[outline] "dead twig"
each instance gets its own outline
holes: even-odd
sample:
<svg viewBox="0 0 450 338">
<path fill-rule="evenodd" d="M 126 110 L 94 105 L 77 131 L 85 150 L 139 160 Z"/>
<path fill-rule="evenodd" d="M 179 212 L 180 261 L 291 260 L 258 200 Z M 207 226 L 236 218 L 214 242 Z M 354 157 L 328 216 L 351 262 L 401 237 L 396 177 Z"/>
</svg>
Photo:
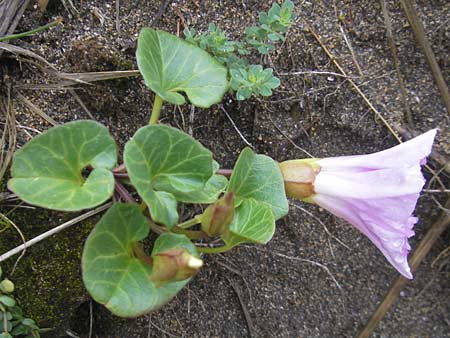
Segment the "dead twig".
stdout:
<svg viewBox="0 0 450 338">
<path fill-rule="evenodd" d="M 311 25 L 310 26 L 306 21 L 305 24 L 308 29 L 320 45 L 330 59 L 335 65 L 342 74 L 347 77 L 347 81 L 348 81 L 367 104 L 370 108 L 382 122 L 396 139 L 399 143 L 403 143 L 401 139 L 387 121 L 381 114 L 373 105 L 366 96 L 351 78 L 348 77 L 347 74 L 337 61 L 337 60 L 324 44 L 321 39 L 314 30 Z"/>
<path fill-rule="evenodd" d="M 231 117 L 225 109 L 223 105 L 221 103 L 219 106 L 229 120 L 236 131 L 241 138 L 244 142 L 247 145 L 254 150 L 255 149 L 253 145 L 245 138 L 234 122 Z"/>
<path fill-rule="evenodd" d="M 357 58 L 353 48 L 345 33 L 345 31 L 341 24 L 340 26 L 339 24 L 339 28 L 346 44 L 351 53 L 353 62 L 357 69 L 361 77 L 365 76 L 364 75 L 360 66 L 357 60 Z"/>
<path fill-rule="evenodd" d="M 116 0 L 115 5 L 116 5 L 115 8 L 116 19 L 115 22 L 117 32 L 120 32 L 120 1 L 118 0 Z"/>
<path fill-rule="evenodd" d="M 241 306 L 242 311 L 243 311 L 247 326 L 248 327 L 249 337 L 252 338 L 256 337 L 255 334 L 254 329 L 253 322 L 247 307 L 243 300 L 243 297 L 241 292 L 238 286 L 229 278 L 225 276 L 225 277 L 228 281 L 236 294 L 238 299 Z"/>
<path fill-rule="evenodd" d="M 431 69 L 432 74 L 435 80 L 448 113 L 450 114 L 450 93 L 434 54 L 431 47 L 430 43 L 426 35 L 423 24 L 418 15 L 415 9 L 416 4 L 414 0 L 400 0 L 400 1 L 405 12 L 408 20 L 415 35 L 418 43 L 421 47 L 425 55 L 427 61 Z"/>
<path fill-rule="evenodd" d="M 54 126 L 58 125 L 59 123 L 57 122 L 47 114 L 40 109 L 40 108 L 35 105 L 24 96 L 20 93 L 16 92 L 16 98 L 27 107 L 34 113 L 40 116 L 48 122 Z"/>
<path fill-rule="evenodd" d="M 323 269 L 330 277 L 339 289 L 342 289 L 342 287 L 326 265 L 323 264 L 312 260 L 293 256 L 289 256 L 284 254 L 273 251 L 270 251 L 254 246 L 243 245 L 242 247 L 251 248 L 256 249 L 254 250 L 260 251 L 276 256 L 293 261 L 297 261 L 311 264 L 319 267 Z"/>
<path fill-rule="evenodd" d="M 252 307 L 255 308 L 253 300 L 253 298 L 251 290 L 247 281 L 243 274 L 239 271 L 238 272 L 238 267 L 234 266 L 236 267 L 234 268 L 227 264 L 223 263 L 218 260 L 214 261 L 221 266 L 234 273 L 241 277 L 241 278 L 245 285 L 249 296 L 249 300 Z M 222 254 L 218 254 L 217 257 L 229 263 L 234 265 L 235 264 L 224 255 Z"/>
<path fill-rule="evenodd" d="M 0 262 L 1 262 L 39 242 L 65 229 L 86 219 L 107 209 L 112 206 L 111 201 L 97 208 L 79 216 L 52 229 L 42 234 L 37 236 L 21 245 L 20 245 L 13 249 L 5 253 L 0 256 Z"/>
<path fill-rule="evenodd" d="M 139 70 L 130 70 L 128 71 L 116 71 L 96 72 L 74 73 L 65 73 L 57 72 L 57 76 L 60 78 L 73 81 L 77 83 L 81 83 L 86 84 L 93 82 L 100 81 L 115 79 L 127 77 L 137 76 L 141 75 Z"/>
<path fill-rule="evenodd" d="M 92 338 L 93 330 L 93 303 L 92 298 L 89 302 L 89 310 L 90 316 L 89 327 L 89 331 L 88 338 Z"/>
<path fill-rule="evenodd" d="M 307 71 L 301 71 L 286 73 L 279 73 L 275 75 L 280 76 L 285 76 L 304 75 L 319 75 L 334 76 L 346 78 L 348 77 L 344 75 L 339 73 L 326 71 L 317 71 L 309 70 Z"/>
<path fill-rule="evenodd" d="M 436 262 L 440 260 L 443 257 L 447 255 L 450 251 L 450 246 L 448 247 L 439 253 L 439 255 L 432 261 L 431 266 L 432 268 L 436 263 Z"/>
<path fill-rule="evenodd" d="M 12 45 L 4 42 L 0 42 L 0 57 L 1 55 L 2 50 L 4 50 L 10 52 L 10 53 L 25 56 L 39 61 L 47 66 L 54 71 L 57 72 L 57 69 L 50 63 L 45 59 L 37 54 L 33 52 L 18 46 Z"/>
<path fill-rule="evenodd" d="M 81 107 L 89 117 L 90 119 L 95 120 L 96 120 L 92 114 L 89 110 L 76 92 L 73 88 L 69 88 L 68 91 L 75 99 L 79 104 Z"/>
<path fill-rule="evenodd" d="M 157 12 L 153 18 L 151 20 L 149 26 L 152 26 L 156 21 L 160 19 L 166 10 L 168 6 L 172 1 L 173 0 L 163 0 Z"/>
<path fill-rule="evenodd" d="M 281 130 L 273 120 L 269 114 L 269 119 L 272 124 L 282 135 L 284 137 L 296 148 L 300 150 L 308 156 L 312 158 L 314 157 L 314 156 L 304 149 L 296 144 L 291 138 L 286 135 L 286 133 Z"/>
<path fill-rule="evenodd" d="M 389 13 L 387 5 L 386 0 L 380 0 L 386 29 L 386 34 L 387 40 L 393 59 L 397 75 L 401 97 L 405 110 L 405 115 L 407 123 L 411 129 L 413 126 L 413 122 L 410 108 L 409 104 L 407 100 L 407 94 L 402 75 L 400 69 L 400 61 L 398 56 L 395 42 L 392 31 L 391 19 Z"/>
<path fill-rule="evenodd" d="M 13 34 L 19 22 L 22 17 L 25 10 L 27 8 L 30 1 L 28 0 L 9 0 L 11 1 L 6 1 L 0 4 L 0 37 Z M 0 47 L 0 58 L 3 52 Z"/>
<path fill-rule="evenodd" d="M 350 247 L 343 242 L 338 238 L 332 234 L 323 222 L 316 216 L 307 210 L 293 203 L 290 203 L 290 205 L 297 209 L 298 209 L 305 213 L 316 220 L 318 223 L 322 225 L 325 231 L 328 235 L 334 239 L 340 244 L 346 248 L 346 249 L 351 250 Z"/>
<path fill-rule="evenodd" d="M 154 327 L 161 332 L 166 335 L 170 337 L 176 338 L 180 338 L 182 337 L 178 336 L 166 331 L 152 322 L 151 317 L 151 315 L 148 315 L 148 323 L 149 321 L 148 328 L 148 337 L 150 337 L 151 328 L 152 326 Z"/>
<path fill-rule="evenodd" d="M 24 246 L 25 246 L 26 240 L 24 235 L 18 226 L 4 214 L 0 213 L 0 218 L 10 226 L 12 226 L 18 233 L 22 241 Z M 14 272 L 19 262 L 25 254 L 26 250 L 26 247 L 24 247 L 24 249 L 19 256 L 14 264 L 14 265 L 12 269 L 11 275 L 15 273 Z"/>
<path fill-rule="evenodd" d="M 6 99 L 0 97 L 0 113 L 2 110 L 5 116 L 5 121 L 2 135 L 0 139 L 0 181 L 1 181 L 6 172 L 6 171 L 13 156 L 16 145 L 16 129 L 15 125 L 16 123 L 15 112 L 11 104 L 10 89 L 8 85 L 7 95 Z"/>
<path fill-rule="evenodd" d="M 430 227 L 425 236 L 420 242 L 416 249 L 409 260 L 411 271 L 414 273 L 422 261 L 426 256 L 436 241 L 449 225 L 450 223 L 450 216 L 448 213 L 442 212 L 435 223 Z M 365 326 L 358 335 L 357 338 L 368 338 L 376 328 L 380 322 L 399 296 L 400 292 L 409 280 L 400 275 L 391 285 L 386 295 L 373 314 Z M 445 206 L 446 208 L 450 208 L 450 199 L 448 199 Z"/>
</svg>

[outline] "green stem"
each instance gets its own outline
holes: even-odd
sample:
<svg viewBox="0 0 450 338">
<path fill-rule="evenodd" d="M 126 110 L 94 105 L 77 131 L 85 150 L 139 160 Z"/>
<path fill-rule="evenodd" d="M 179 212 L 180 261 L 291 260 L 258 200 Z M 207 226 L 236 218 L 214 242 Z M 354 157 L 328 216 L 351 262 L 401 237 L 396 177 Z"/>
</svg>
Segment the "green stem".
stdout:
<svg viewBox="0 0 450 338">
<path fill-rule="evenodd" d="M 149 220 L 150 224 L 150 229 L 157 234 L 160 235 L 166 232 L 167 232 L 166 228 L 156 225 L 156 224 Z"/>
<path fill-rule="evenodd" d="M 0 38 L 0 42 L 6 41 L 9 40 L 17 39 L 31 35 L 40 32 L 57 25 L 61 23 L 62 21 L 62 17 L 60 17 L 55 20 L 45 25 L 29 31 L 16 34 L 9 35 L 1 37 Z"/>
<path fill-rule="evenodd" d="M 198 240 L 203 239 L 208 237 L 207 234 L 202 231 L 193 231 L 175 227 L 169 230 L 166 228 L 158 225 L 153 222 L 153 221 L 149 220 L 151 230 L 157 234 L 160 235 L 166 232 L 170 231 L 174 233 L 186 235 L 189 239 L 194 240 Z"/>
<path fill-rule="evenodd" d="M 201 221 L 197 216 L 193 218 L 181 223 L 176 226 L 179 228 L 186 229 L 191 227 L 202 222 Z"/>
<path fill-rule="evenodd" d="M 202 231 L 196 231 L 188 230 L 177 227 L 174 227 L 170 230 L 174 233 L 187 235 L 186 236 L 190 239 L 196 240 L 200 239 L 203 239 L 208 237 L 207 234 Z"/>
<path fill-rule="evenodd" d="M 215 247 L 209 248 L 211 247 L 202 247 L 196 246 L 197 251 L 201 253 L 211 254 L 222 253 L 231 250 L 231 247 L 225 246 Z"/>
<path fill-rule="evenodd" d="M 156 124 L 158 121 L 159 120 L 160 112 L 163 102 L 162 98 L 159 95 L 155 94 L 155 97 L 153 105 L 152 111 L 149 122 L 149 125 Z"/>
</svg>

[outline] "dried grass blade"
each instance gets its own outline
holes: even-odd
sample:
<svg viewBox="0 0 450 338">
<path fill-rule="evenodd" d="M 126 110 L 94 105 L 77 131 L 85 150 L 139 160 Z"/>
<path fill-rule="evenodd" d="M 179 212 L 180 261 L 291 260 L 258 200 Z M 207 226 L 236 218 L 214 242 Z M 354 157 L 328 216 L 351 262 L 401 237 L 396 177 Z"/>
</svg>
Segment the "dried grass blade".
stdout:
<svg viewBox="0 0 450 338">
<path fill-rule="evenodd" d="M 11 160 L 13 156 L 16 145 L 16 130 L 15 123 L 16 125 L 15 112 L 13 108 L 12 108 L 9 90 L 7 99 L 2 98 L 2 107 L 0 110 L 4 110 L 5 116 L 5 121 L 4 128 L 2 136 L 0 140 L 0 182 L 5 174 Z"/>
<path fill-rule="evenodd" d="M 16 93 L 16 98 L 22 103 L 29 108 L 32 112 L 37 114 L 54 126 L 58 125 L 58 122 L 57 122 L 52 118 L 35 105 L 24 96 L 20 93 Z"/>
<path fill-rule="evenodd" d="M 97 72 L 75 73 L 57 73 L 57 76 L 63 79 L 74 81 L 74 82 L 88 84 L 92 82 L 108 80 L 127 77 L 137 76 L 141 75 L 140 74 L 139 70 L 131 70 L 127 71 L 117 71 Z"/>
</svg>

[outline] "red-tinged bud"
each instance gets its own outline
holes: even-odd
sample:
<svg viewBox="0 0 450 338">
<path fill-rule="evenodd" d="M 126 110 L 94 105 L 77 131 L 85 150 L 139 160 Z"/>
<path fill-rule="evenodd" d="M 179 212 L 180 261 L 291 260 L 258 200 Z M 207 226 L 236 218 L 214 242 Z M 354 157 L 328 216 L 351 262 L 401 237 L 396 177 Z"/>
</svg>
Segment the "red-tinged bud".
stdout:
<svg viewBox="0 0 450 338">
<path fill-rule="evenodd" d="M 305 159 L 301 160 L 292 160 L 283 162 L 279 164 L 284 180 L 286 194 L 290 197 L 297 199 L 306 201 L 315 194 L 314 187 L 314 182 L 320 170 L 320 166 L 316 163 L 319 159 Z"/>
<path fill-rule="evenodd" d="M 229 227 L 232 222 L 234 217 L 234 196 L 233 192 L 229 192 L 220 199 L 215 203 L 209 206 L 201 216 L 201 226 L 202 230 L 207 234 L 212 237 L 221 235 L 225 235 L 229 233 Z"/>
<path fill-rule="evenodd" d="M 181 281 L 190 278 L 198 272 L 203 265 L 203 261 L 200 259 L 191 255 L 185 248 L 173 248 L 153 256 L 153 266 L 150 280 L 153 281 L 156 286 L 160 286 L 167 283 Z"/>
</svg>

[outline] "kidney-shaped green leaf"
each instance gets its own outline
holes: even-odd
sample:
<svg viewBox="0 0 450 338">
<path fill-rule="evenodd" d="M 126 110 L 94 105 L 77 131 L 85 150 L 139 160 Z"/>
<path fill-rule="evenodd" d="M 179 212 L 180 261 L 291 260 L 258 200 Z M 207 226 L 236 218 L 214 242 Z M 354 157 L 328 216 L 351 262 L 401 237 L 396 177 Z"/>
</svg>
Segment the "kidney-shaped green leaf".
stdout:
<svg viewBox="0 0 450 338">
<path fill-rule="evenodd" d="M 131 181 L 140 195 L 150 208 L 150 212 L 154 220 L 170 227 L 176 224 L 178 219 L 175 194 L 186 194 L 202 190 L 213 174 L 213 165 L 212 154 L 197 141 L 188 135 L 174 128 L 163 125 L 151 125 L 139 129 L 130 141 L 125 145 L 124 160 Z"/>
<path fill-rule="evenodd" d="M 150 279 L 152 267 L 135 255 L 133 249 L 137 242 L 147 237 L 149 230 L 149 224 L 140 211 L 137 205 L 117 203 L 104 215 L 89 236 L 85 244 L 82 260 L 83 281 L 88 291 L 95 301 L 105 305 L 110 311 L 116 315 L 124 317 L 135 317 L 157 309 L 174 297 L 189 280 L 169 283 L 156 287 Z M 152 255 L 173 248 L 186 248 L 192 255 L 199 256 L 193 244 L 183 235 L 168 233 L 160 236 L 155 242 Z"/>
<path fill-rule="evenodd" d="M 146 84 L 150 88 L 164 100 L 174 104 L 180 105 L 185 103 L 185 98 L 179 93 L 184 91 L 192 104 L 199 107 L 207 108 L 216 103 L 220 102 L 228 87 L 227 70 L 205 51 L 167 32 L 145 28 L 141 30 L 138 40 L 137 62 Z"/>
<path fill-rule="evenodd" d="M 243 199 L 252 198 L 258 201 L 266 203 L 270 206 L 276 220 L 284 216 L 288 213 L 288 202 L 285 193 L 284 183 L 282 175 L 278 165 L 272 158 L 264 155 L 257 155 L 249 148 L 245 148 L 241 153 L 235 165 L 227 191 L 232 191 L 235 195 L 235 200 L 238 206 Z"/>
<path fill-rule="evenodd" d="M 213 175 L 206 183 L 204 188 L 200 190 L 187 193 L 175 193 L 174 195 L 177 201 L 188 203 L 194 203 L 205 204 L 214 203 L 218 199 L 219 195 L 225 191 L 228 181 L 226 177 L 221 175 Z"/>
<path fill-rule="evenodd" d="M 105 126 L 93 121 L 77 121 L 54 127 L 34 138 L 24 146 L 15 154 L 11 170 L 12 179 L 8 183 L 8 187 L 23 200 L 29 203 L 43 207 L 58 210 L 73 211 L 93 207 L 102 203 L 112 195 L 114 188 L 114 178 L 111 171 L 116 162 L 117 156 L 116 144 Z M 93 168 L 87 178 L 83 178 L 83 170 L 89 166 Z"/>
<path fill-rule="evenodd" d="M 275 229 L 275 221 L 273 213 L 270 206 L 264 202 L 260 202 L 252 198 L 243 199 L 239 206 L 235 209 L 235 213 L 233 222 L 230 226 L 230 231 L 227 235 L 223 235 L 222 238 L 228 247 L 232 247 L 244 242 L 251 242 L 261 244 L 266 244 L 273 236 Z"/>
</svg>

